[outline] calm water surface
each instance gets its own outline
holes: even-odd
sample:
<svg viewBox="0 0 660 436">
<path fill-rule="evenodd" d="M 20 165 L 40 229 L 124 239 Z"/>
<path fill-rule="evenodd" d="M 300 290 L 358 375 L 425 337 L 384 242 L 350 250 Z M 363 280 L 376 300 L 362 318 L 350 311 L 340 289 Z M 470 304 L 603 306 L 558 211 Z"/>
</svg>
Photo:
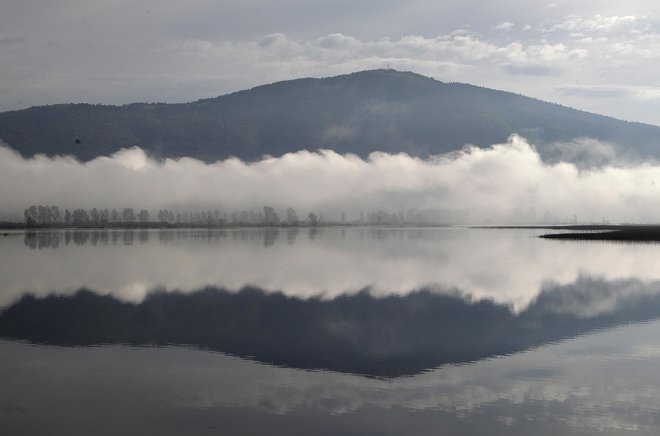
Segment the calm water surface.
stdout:
<svg viewBox="0 0 660 436">
<path fill-rule="evenodd" d="M 538 230 L 325 228 L 321 229 L 280 229 L 14 232 L 0 241 L 0 434 L 585 434 L 658 434 L 660 420 L 660 244 L 560 242 L 537 239 Z"/>
</svg>

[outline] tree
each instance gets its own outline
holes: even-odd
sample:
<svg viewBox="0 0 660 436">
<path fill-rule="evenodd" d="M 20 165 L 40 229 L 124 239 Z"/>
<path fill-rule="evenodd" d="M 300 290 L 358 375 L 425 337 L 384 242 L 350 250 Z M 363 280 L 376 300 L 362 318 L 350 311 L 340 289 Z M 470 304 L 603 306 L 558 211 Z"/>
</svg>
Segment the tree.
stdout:
<svg viewBox="0 0 660 436">
<path fill-rule="evenodd" d="M 299 219 L 296 210 L 291 207 L 289 207 L 286 211 L 286 219 L 288 224 L 293 226 L 294 225 L 298 225 L 299 221 Z"/>
<path fill-rule="evenodd" d="M 123 222 L 131 223 L 135 221 L 135 214 L 133 209 L 131 208 L 124 208 L 123 212 L 122 213 L 122 218 Z"/>
<path fill-rule="evenodd" d="M 309 225 L 314 226 L 318 226 L 319 222 L 318 217 L 315 213 L 311 212 L 308 215 L 308 220 Z"/>
<path fill-rule="evenodd" d="M 101 224 L 105 225 L 108 223 L 110 214 L 107 208 L 105 208 L 99 211 L 99 220 Z"/>
<path fill-rule="evenodd" d="M 89 213 L 90 217 L 90 220 L 93 225 L 98 225 L 100 216 L 97 208 L 92 208 Z"/>
<path fill-rule="evenodd" d="M 37 220 L 38 224 L 48 224 L 50 221 L 50 208 L 42 205 L 38 205 L 37 208 Z"/>
<path fill-rule="evenodd" d="M 146 209 L 141 209 L 137 216 L 139 220 L 141 223 L 145 223 L 149 221 L 150 214 L 149 213 Z"/>
<path fill-rule="evenodd" d="M 37 210 L 36 206 L 32 205 L 24 210 L 24 215 L 26 226 L 31 227 L 35 226 L 37 223 Z"/>
<path fill-rule="evenodd" d="M 275 225 L 279 224 L 280 220 L 280 219 L 274 208 L 270 206 L 264 206 L 263 209 L 264 214 L 263 215 L 263 223 L 267 225 Z"/>
<path fill-rule="evenodd" d="M 80 209 L 75 209 L 72 215 L 72 224 L 78 226 L 90 224 L 89 223 L 90 220 L 89 215 L 85 209 L 82 209 L 78 208 Z"/>
<path fill-rule="evenodd" d="M 118 222 L 119 220 L 119 212 L 115 209 L 113 207 L 111 214 L 111 218 L 112 222 Z"/>
<path fill-rule="evenodd" d="M 59 223 L 61 222 L 61 218 L 60 211 L 58 206 L 51 206 L 49 210 L 49 217 L 50 223 Z"/>
</svg>

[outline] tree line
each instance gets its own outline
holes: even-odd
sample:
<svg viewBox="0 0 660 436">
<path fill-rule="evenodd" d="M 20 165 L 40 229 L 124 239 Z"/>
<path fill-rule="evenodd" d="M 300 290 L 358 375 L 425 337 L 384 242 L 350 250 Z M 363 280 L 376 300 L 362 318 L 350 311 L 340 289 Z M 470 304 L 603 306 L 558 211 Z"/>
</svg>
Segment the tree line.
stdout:
<svg viewBox="0 0 660 436">
<path fill-rule="evenodd" d="M 79 226 L 106 225 L 112 223 L 145 223 L 150 222 L 150 214 L 148 210 L 142 209 L 137 212 L 132 208 L 124 208 L 121 212 L 116 209 L 101 208 L 103 209 L 93 208 L 88 210 L 81 208 L 71 209 L 62 209 L 57 206 L 32 205 L 24 210 L 24 215 L 25 223 L 28 227 L 45 226 L 55 226 L 59 225 L 70 226 Z"/>
<path fill-rule="evenodd" d="M 188 225 L 211 226 L 240 225 L 307 225 L 316 226 L 323 223 L 323 215 L 311 212 L 303 219 L 299 218 L 297 211 L 291 207 L 287 208 L 282 218 L 273 206 L 264 206 L 260 211 L 246 210 L 229 214 L 218 211 L 220 210 L 176 211 L 161 208 L 154 216 L 146 209 L 136 209 L 129 207 L 121 209 L 97 208 L 86 209 L 82 208 L 71 209 L 63 209 L 58 206 L 32 205 L 24 210 L 24 222 L 27 227 L 52 227 L 56 226 L 87 227 L 122 226 L 155 224 L 164 225 Z"/>
<path fill-rule="evenodd" d="M 285 209 L 282 215 L 272 206 L 266 205 L 257 210 L 244 210 L 227 213 L 216 210 L 177 211 L 161 208 L 155 215 L 146 209 L 136 209 L 129 207 L 119 209 L 97 208 L 86 209 L 82 208 L 66 209 L 53 205 L 32 205 L 24 210 L 24 220 L 26 227 L 112 227 L 167 226 L 207 226 L 211 227 L 234 226 L 291 226 L 350 225 L 438 225 L 465 222 L 466 215 L 459 211 L 440 209 L 422 209 L 412 208 L 405 211 L 393 211 L 379 210 L 359 213 L 359 218 L 347 219 L 345 212 L 339 213 L 337 219 L 325 220 L 323 213 L 310 212 L 302 216 L 292 207 Z"/>
</svg>

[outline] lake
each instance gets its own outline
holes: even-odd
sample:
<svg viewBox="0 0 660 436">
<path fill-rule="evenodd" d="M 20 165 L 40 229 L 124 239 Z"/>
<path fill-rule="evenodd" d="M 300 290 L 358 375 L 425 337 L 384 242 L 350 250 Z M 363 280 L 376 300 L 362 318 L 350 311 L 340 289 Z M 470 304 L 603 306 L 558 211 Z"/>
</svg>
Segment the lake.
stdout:
<svg viewBox="0 0 660 436">
<path fill-rule="evenodd" d="M 658 434 L 660 422 L 660 245 L 541 240 L 542 229 L 330 228 L 297 228 L 14 231 L 0 238 L 0 434 L 209 434 L 333 434 L 593 435 Z"/>
</svg>

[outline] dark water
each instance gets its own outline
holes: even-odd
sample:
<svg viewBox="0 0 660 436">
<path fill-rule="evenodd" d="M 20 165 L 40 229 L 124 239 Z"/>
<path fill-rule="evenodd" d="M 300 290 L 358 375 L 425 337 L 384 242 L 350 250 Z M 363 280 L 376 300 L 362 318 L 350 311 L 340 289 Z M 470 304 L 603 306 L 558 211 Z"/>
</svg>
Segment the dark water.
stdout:
<svg viewBox="0 0 660 436">
<path fill-rule="evenodd" d="M 657 434 L 660 426 L 660 245 L 540 241 L 536 231 L 459 229 L 324 229 L 285 230 L 74 231 L 14 233 L 0 241 L 0 434 L 613 434 Z"/>
</svg>

